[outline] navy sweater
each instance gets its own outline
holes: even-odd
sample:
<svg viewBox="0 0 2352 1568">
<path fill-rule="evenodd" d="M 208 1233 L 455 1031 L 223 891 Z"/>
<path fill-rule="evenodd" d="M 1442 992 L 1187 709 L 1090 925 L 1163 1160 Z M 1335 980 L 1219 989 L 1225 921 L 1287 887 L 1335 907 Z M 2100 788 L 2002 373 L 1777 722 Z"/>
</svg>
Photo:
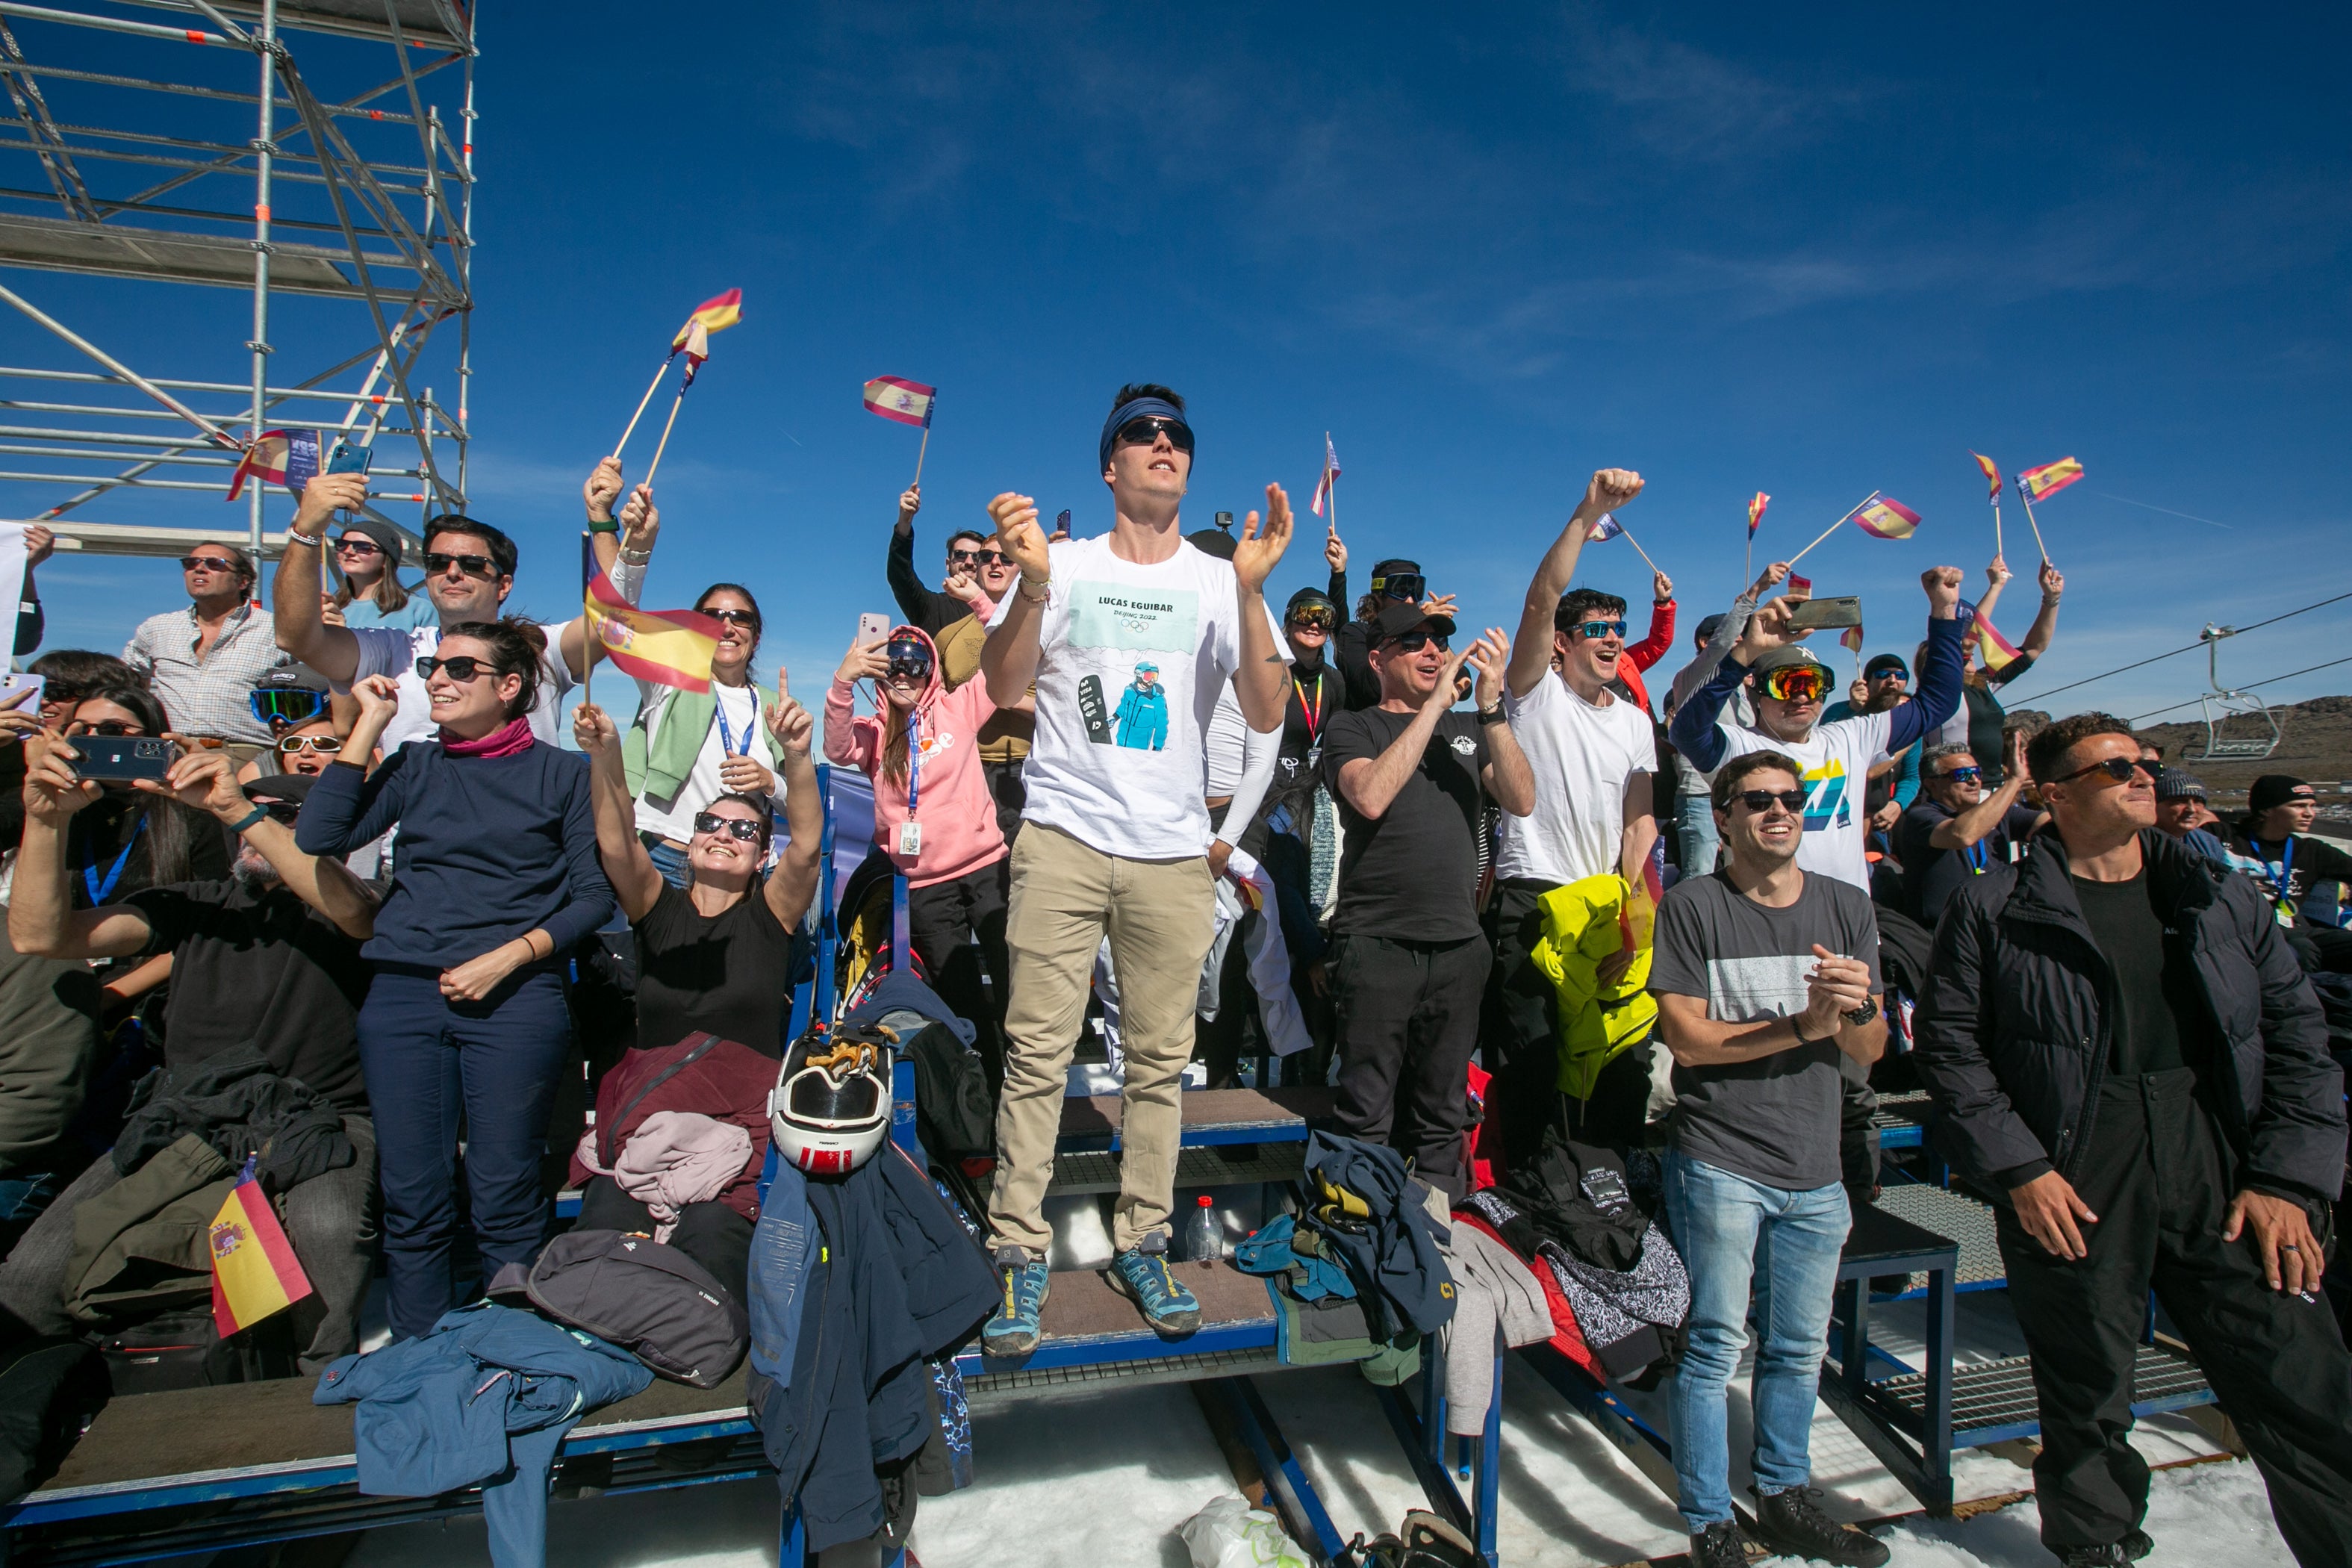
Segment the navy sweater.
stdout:
<svg viewBox="0 0 2352 1568">
<path fill-rule="evenodd" d="M 373 776 L 341 762 L 329 766 L 307 798 L 297 824 L 297 843 L 305 853 L 341 857 L 398 827 L 393 883 L 362 953 L 373 962 L 449 969 L 538 928 L 548 931 L 559 956 L 608 919 L 615 901 L 596 852 L 586 757 L 542 743 L 508 758 L 450 758 L 437 742 L 415 740 L 396 751 Z"/>
</svg>

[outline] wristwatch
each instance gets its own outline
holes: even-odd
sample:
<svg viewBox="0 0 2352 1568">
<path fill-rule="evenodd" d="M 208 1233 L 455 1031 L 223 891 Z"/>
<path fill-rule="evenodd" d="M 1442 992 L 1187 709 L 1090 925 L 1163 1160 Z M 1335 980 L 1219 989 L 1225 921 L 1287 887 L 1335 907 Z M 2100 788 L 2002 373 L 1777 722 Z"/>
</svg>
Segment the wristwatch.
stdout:
<svg viewBox="0 0 2352 1568">
<path fill-rule="evenodd" d="M 1476 721 L 1481 726 L 1494 726 L 1505 722 L 1507 714 L 1499 702 L 1494 709 L 1482 709 L 1477 710 L 1475 715 Z"/>
<path fill-rule="evenodd" d="M 1864 1003 L 1853 1009 L 1843 1012 L 1842 1016 L 1849 1026 L 1858 1026 L 1874 1020 L 1879 1015 L 1878 1004 L 1874 1000 L 1866 999 Z"/>
</svg>

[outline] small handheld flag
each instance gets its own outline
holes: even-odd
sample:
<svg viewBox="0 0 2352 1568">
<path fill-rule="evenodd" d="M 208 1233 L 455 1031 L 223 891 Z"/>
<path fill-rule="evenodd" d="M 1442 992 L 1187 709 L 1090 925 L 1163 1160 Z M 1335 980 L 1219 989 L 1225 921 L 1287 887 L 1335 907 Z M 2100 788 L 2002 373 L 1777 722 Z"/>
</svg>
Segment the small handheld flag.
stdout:
<svg viewBox="0 0 2352 1568">
<path fill-rule="evenodd" d="M 1880 497 L 1867 503 L 1854 513 L 1853 520 L 1863 530 L 1874 537 L 1889 540 L 1907 539 L 1914 533 L 1921 521 L 1919 514 L 1890 498 Z"/>
<path fill-rule="evenodd" d="M 1748 538 L 1752 541 L 1771 499 L 1766 492 L 1758 491 L 1748 505 Z"/>
<path fill-rule="evenodd" d="M 1962 600 L 1959 612 L 1972 622 L 1968 637 L 1976 644 L 1984 667 L 1990 673 L 1998 673 L 2022 656 L 2021 650 L 2008 641 L 1973 605 Z"/>
<path fill-rule="evenodd" d="M 1857 679 L 1860 674 L 1860 659 L 1864 645 L 1864 628 L 1859 625 L 1846 628 L 1840 636 L 1839 642 L 1856 657 Z"/>
<path fill-rule="evenodd" d="M 740 321 L 741 289 L 738 288 L 730 289 L 698 307 L 673 340 L 672 353 L 688 347 L 690 333 L 698 326 L 705 334 L 719 331 Z"/>
<path fill-rule="evenodd" d="M 276 430 L 264 431 L 247 446 L 232 475 L 226 500 L 237 500 L 248 476 L 283 485 L 298 496 L 320 469 L 321 433 L 315 430 Z"/>
<path fill-rule="evenodd" d="M 1335 482 L 1342 472 L 1328 431 L 1326 439 L 1326 459 L 1310 503 L 1310 511 L 1319 518 L 1324 516 L 1327 501 L 1331 505 L 1330 526 L 1336 530 L 1336 503 Z"/>
<path fill-rule="evenodd" d="M 864 403 L 867 410 L 884 418 L 928 429 L 931 422 L 936 388 L 895 376 L 880 376 L 864 384 Z"/>
<path fill-rule="evenodd" d="M 1622 536 L 1633 547 L 1654 572 L 1660 570 L 1639 542 L 1612 513 L 1603 513 L 1591 526 L 1588 535 L 1588 542 L 1597 543 Z"/>
<path fill-rule="evenodd" d="M 2021 471 L 2017 477 L 2019 487 L 2029 501 L 2040 501 L 2084 478 L 2083 465 L 2072 456 L 2052 463 Z"/>
<path fill-rule="evenodd" d="M 698 317 L 689 321 L 684 333 L 683 348 L 687 357 L 687 368 L 671 411 L 643 483 L 650 486 L 659 467 L 686 393 L 692 385 L 700 368 L 709 356 L 709 331 Z"/>
<path fill-rule="evenodd" d="M 593 651 L 599 647 L 621 671 L 641 679 L 697 693 L 708 693 L 720 627 L 716 618 L 690 610 L 646 611 L 629 605 L 600 568 L 591 575 L 583 602 Z"/>
<path fill-rule="evenodd" d="M 2002 479 L 1993 460 L 1971 450 L 1970 454 L 1988 479 L 1990 499 L 1997 506 L 2002 484 Z"/>
<path fill-rule="evenodd" d="M 690 384 L 695 368 L 708 356 L 707 336 L 737 323 L 740 319 L 741 289 L 734 288 L 698 305 L 675 335 L 668 353 L 640 401 L 612 454 L 616 458 L 621 454 L 671 363 L 682 350 L 693 349 L 686 382 Z"/>
<path fill-rule="evenodd" d="M 313 1289 L 256 1176 L 256 1160 L 249 1156 L 238 1179 L 208 1228 L 208 1250 L 212 1269 L 212 1298 L 216 1328 L 223 1338 L 243 1331 L 312 1293 Z"/>
</svg>

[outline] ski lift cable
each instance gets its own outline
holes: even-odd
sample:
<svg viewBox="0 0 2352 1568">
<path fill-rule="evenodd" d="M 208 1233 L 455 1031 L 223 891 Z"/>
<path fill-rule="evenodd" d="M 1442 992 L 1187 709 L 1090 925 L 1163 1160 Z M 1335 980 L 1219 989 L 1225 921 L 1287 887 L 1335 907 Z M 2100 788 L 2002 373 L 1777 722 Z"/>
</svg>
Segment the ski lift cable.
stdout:
<svg viewBox="0 0 2352 1568">
<path fill-rule="evenodd" d="M 2204 647 L 2205 638 L 2175 649 L 2028 697 L 2005 698 L 2005 706 L 2016 706 L 2042 701 L 2052 696 L 2105 679 Z M 2231 629 L 2236 634 L 2243 634 L 2352 597 L 2352 593 L 2347 593 L 2244 626 Z"/>
<path fill-rule="evenodd" d="M 2352 662 L 2352 656 L 2340 658 L 2252 683 L 2241 689 L 2251 691 L 2264 685 L 2274 684 L 2299 676 Z M 2204 699 L 2200 698 L 2175 704 L 2137 716 L 2127 721 L 2136 724 L 2157 715 L 2196 705 Z"/>
</svg>

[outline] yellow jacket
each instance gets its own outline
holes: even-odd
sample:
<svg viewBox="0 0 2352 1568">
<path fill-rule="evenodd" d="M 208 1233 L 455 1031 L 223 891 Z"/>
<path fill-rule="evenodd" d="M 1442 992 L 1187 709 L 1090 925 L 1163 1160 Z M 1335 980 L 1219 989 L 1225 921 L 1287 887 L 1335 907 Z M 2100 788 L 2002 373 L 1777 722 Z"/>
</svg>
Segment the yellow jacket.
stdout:
<svg viewBox="0 0 2352 1568">
<path fill-rule="evenodd" d="M 1589 1099 L 1602 1067 L 1653 1030 L 1659 1008 L 1645 988 L 1653 951 L 1645 942 L 1622 976 L 1606 988 L 1596 974 L 1599 963 L 1622 951 L 1625 936 L 1620 921 L 1632 893 L 1622 877 L 1611 872 L 1568 884 L 1541 896 L 1542 932 L 1530 958 L 1556 988 L 1560 1050 L 1558 1086 L 1573 1098 Z"/>
</svg>

